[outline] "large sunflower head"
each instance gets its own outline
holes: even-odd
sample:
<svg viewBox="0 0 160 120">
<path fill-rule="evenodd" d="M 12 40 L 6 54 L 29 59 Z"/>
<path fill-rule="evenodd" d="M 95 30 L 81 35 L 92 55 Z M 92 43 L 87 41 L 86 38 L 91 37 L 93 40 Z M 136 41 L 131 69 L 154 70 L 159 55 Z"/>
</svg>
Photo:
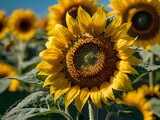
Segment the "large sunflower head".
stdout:
<svg viewBox="0 0 160 120">
<path fill-rule="evenodd" d="M 19 40 L 26 41 L 30 40 L 34 35 L 35 35 L 37 26 L 36 17 L 34 13 L 30 10 L 26 10 L 20 9 L 19 10 L 15 10 L 10 17 L 9 23 L 10 23 L 11 28 L 12 32 Z"/>
<path fill-rule="evenodd" d="M 8 19 L 6 16 L 4 11 L 0 10 L 0 40 L 5 37 L 8 32 L 9 32 Z"/>
<path fill-rule="evenodd" d="M 139 60 L 132 55 L 136 51 L 129 49 L 129 46 L 133 44 L 134 39 L 126 36 L 126 33 L 130 27 L 131 23 L 120 25 L 121 21 L 117 18 L 111 23 L 106 27 L 106 15 L 103 6 L 98 8 L 92 19 L 92 17 L 81 7 L 78 8 L 78 19 L 75 20 L 69 13 L 66 14 L 66 18 L 67 28 L 57 23 L 54 28 L 53 36 L 49 37 L 49 40 L 46 44 L 47 49 L 41 52 L 40 55 L 44 60 L 38 64 L 37 68 L 40 70 L 41 74 L 45 74 L 48 75 L 44 83 L 44 86 L 50 85 L 50 90 L 51 94 L 54 94 L 54 101 L 56 101 L 61 95 L 65 94 L 64 98 L 65 106 L 68 107 L 71 102 L 75 99 L 75 104 L 78 110 L 81 111 L 86 101 L 90 98 L 97 107 L 101 107 L 101 100 L 105 101 L 107 97 L 111 99 L 113 97 L 112 88 L 118 90 L 122 91 L 126 91 L 133 88 L 132 87 L 130 80 L 126 73 L 131 74 L 138 74 L 136 70 L 131 66 L 139 64 Z"/>
<path fill-rule="evenodd" d="M 49 11 L 51 12 L 49 15 L 50 20 L 49 21 L 48 29 L 49 31 L 53 29 L 54 25 L 57 23 L 67 27 L 66 20 L 66 14 L 67 12 L 75 19 L 77 15 L 77 11 L 79 6 L 80 6 L 84 9 L 91 15 L 93 15 L 96 11 L 97 9 L 96 2 L 92 0 L 58 0 L 58 2 L 59 4 L 49 7 Z M 50 32 L 47 34 L 51 34 Z"/>
<path fill-rule="evenodd" d="M 132 25 L 129 31 L 128 32 L 129 35 L 133 37 L 137 37 L 137 40 L 135 41 L 135 45 L 141 47 L 147 48 L 149 45 L 160 44 L 160 39 L 159 41 L 160 35 L 159 31 L 160 23 L 160 18 L 159 20 L 160 14 L 160 1 L 158 0 L 119 0 L 111 0 L 111 2 L 110 7 L 114 9 L 113 13 L 114 13 L 120 16 L 123 20 L 123 22 L 132 22 Z"/>
<path fill-rule="evenodd" d="M 10 65 L 6 63 L 2 62 L 0 62 L 1 69 L 0 72 L 0 78 L 6 77 L 9 76 L 16 76 L 17 74 L 16 70 L 14 70 L 14 68 Z M 19 81 L 12 79 L 10 84 L 9 89 L 10 92 L 14 92 L 18 90 L 19 84 L 20 84 Z"/>
<path fill-rule="evenodd" d="M 122 97 L 123 99 L 123 103 L 130 106 L 135 107 L 139 110 L 142 115 L 143 120 L 154 120 L 153 113 L 150 107 L 149 101 L 145 98 L 143 93 L 138 90 L 133 90 L 135 91 L 129 91 L 128 93 L 124 93 Z"/>
</svg>

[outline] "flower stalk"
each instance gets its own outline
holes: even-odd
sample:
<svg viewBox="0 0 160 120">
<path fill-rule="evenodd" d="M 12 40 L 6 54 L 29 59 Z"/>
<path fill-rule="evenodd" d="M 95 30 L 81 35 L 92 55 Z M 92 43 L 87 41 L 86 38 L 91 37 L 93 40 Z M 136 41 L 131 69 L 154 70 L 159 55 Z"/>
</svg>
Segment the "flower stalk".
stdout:
<svg viewBox="0 0 160 120">
<path fill-rule="evenodd" d="M 154 80 L 153 76 L 153 72 L 152 70 L 149 74 L 149 86 L 152 87 L 154 86 Z M 153 64 L 154 60 L 154 56 L 153 53 L 150 52 L 150 61 L 149 59 L 150 64 Z"/>
<path fill-rule="evenodd" d="M 88 105 L 89 115 L 89 120 L 97 120 L 98 118 L 98 108 L 90 101 L 88 101 Z"/>
</svg>

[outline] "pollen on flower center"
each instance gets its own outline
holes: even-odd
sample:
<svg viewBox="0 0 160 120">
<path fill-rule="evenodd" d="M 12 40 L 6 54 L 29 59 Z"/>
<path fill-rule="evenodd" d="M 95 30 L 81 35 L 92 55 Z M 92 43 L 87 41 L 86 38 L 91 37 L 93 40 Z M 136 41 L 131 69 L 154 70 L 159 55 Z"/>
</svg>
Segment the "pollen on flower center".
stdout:
<svg viewBox="0 0 160 120">
<path fill-rule="evenodd" d="M 87 38 L 83 39 L 80 39 L 76 42 L 75 42 L 73 46 L 71 46 L 66 56 L 66 60 L 67 70 L 68 76 L 71 81 L 72 84 L 74 85 L 78 85 L 82 88 L 86 87 L 91 88 L 95 86 L 99 86 L 98 87 L 104 82 L 110 82 L 110 77 L 113 76 L 114 70 L 116 70 L 116 62 L 118 61 L 118 57 L 116 57 L 117 52 L 111 48 L 113 48 L 114 47 L 110 45 L 112 44 L 103 43 L 106 41 L 101 41 L 97 39 L 91 38 Z"/>
</svg>

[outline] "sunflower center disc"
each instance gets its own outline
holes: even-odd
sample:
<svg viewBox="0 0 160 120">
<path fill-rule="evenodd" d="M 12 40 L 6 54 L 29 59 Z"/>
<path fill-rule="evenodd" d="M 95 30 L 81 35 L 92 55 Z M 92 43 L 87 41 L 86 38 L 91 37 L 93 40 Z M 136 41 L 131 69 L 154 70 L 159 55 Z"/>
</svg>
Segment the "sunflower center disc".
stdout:
<svg viewBox="0 0 160 120">
<path fill-rule="evenodd" d="M 30 27 L 30 25 L 29 21 L 27 21 L 25 20 L 21 22 L 19 26 L 22 31 L 28 31 Z"/>
<path fill-rule="evenodd" d="M 78 6 L 73 6 L 69 8 L 68 13 L 75 19 L 76 19 L 78 8 Z"/>
<path fill-rule="evenodd" d="M 2 31 L 3 27 L 2 23 L 0 23 L 0 33 Z"/>
<path fill-rule="evenodd" d="M 139 12 L 134 15 L 132 21 L 134 27 L 139 30 L 144 30 L 148 29 L 151 25 L 153 21 L 152 22 L 152 17 L 149 13 L 145 12 L 141 11 L 143 12 Z"/>
<path fill-rule="evenodd" d="M 156 98 L 160 98 L 155 94 L 148 94 L 150 95 L 145 95 L 145 97 L 147 100 L 151 100 L 150 99 L 155 97 Z"/>
<path fill-rule="evenodd" d="M 103 56 L 103 55 L 98 46 L 92 43 L 87 43 L 85 44 L 84 44 L 77 49 L 75 53 L 74 59 L 75 67 L 79 70 L 83 72 L 88 72 L 86 73 L 94 71 L 101 63 L 102 61 L 101 56 Z"/>
<path fill-rule="evenodd" d="M 4 75 L 2 74 L 1 73 L 0 78 L 3 78 L 7 76 L 8 75 Z"/>
<path fill-rule="evenodd" d="M 67 52 L 66 57 L 66 68 L 67 78 L 71 81 L 72 85 L 78 85 L 82 88 L 86 87 L 90 89 L 95 86 L 101 87 L 99 86 L 106 82 L 110 82 L 111 75 L 112 77 L 113 75 L 115 70 L 117 70 L 116 63 L 119 60 L 116 55 L 117 55 L 117 51 L 113 50 L 113 46 L 111 42 L 108 40 L 99 40 L 97 37 L 96 39 L 92 38 L 84 38 L 77 40 L 69 49 Z"/>
<path fill-rule="evenodd" d="M 137 4 L 132 6 L 127 10 L 126 11 L 123 16 L 123 21 L 125 22 L 129 21 L 132 22 L 132 25 L 129 31 L 127 32 L 133 37 L 137 37 L 138 35 L 138 39 L 143 40 L 148 40 L 153 38 L 159 31 L 159 16 L 157 11 L 156 8 L 153 7 L 149 5 L 145 4 Z"/>
</svg>

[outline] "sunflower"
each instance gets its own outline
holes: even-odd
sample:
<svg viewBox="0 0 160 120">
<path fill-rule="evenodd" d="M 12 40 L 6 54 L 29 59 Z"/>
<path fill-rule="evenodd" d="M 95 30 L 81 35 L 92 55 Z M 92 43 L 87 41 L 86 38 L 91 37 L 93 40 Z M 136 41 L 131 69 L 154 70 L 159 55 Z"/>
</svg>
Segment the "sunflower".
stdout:
<svg viewBox="0 0 160 120">
<path fill-rule="evenodd" d="M 126 91 L 132 89 L 132 86 L 129 78 L 126 73 L 131 74 L 138 74 L 136 70 L 131 66 L 139 64 L 139 60 L 132 55 L 136 50 L 129 49 L 129 46 L 133 44 L 134 39 L 125 35 L 131 24 L 132 23 L 126 23 L 121 26 L 121 21 L 119 18 L 115 18 L 115 20 L 106 27 L 106 16 L 103 5 L 97 10 L 92 19 L 90 15 L 81 7 L 78 8 L 78 19 L 75 20 L 69 13 L 66 14 L 66 18 L 67 28 L 59 24 L 55 24 L 53 35 L 49 37 L 49 40 L 46 44 L 47 49 L 41 52 L 40 55 L 43 59 L 36 67 L 40 70 L 40 74 L 44 74 L 48 76 L 44 82 L 44 87 L 50 85 L 50 93 L 54 95 L 54 101 L 56 101 L 61 95 L 65 94 L 64 99 L 65 107 L 68 107 L 73 100 L 75 100 L 75 105 L 79 112 L 81 111 L 84 105 L 89 98 L 97 107 L 101 108 L 101 99 L 107 104 L 106 98 L 112 99 L 113 95 L 112 88 L 118 90 L 122 91 Z"/>
<path fill-rule="evenodd" d="M 6 36 L 9 31 L 8 20 L 9 19 L 5 16 L 5 12 L 1 10 L 0 11 L 0 40 Z"/>
<path fill-rule="evenodd" d="M 144 97 L 149 100 L 154 97 L 158 98 L 159 100 L 160 98 L 160 86 L 158 83 L 157 85 L 153 87 L 149 87 L 146 85 L 142 85 L 138 90 L 143 93 Z"/>
<path fill-rule="evenodd" d="M 146 99 L 145 98 L 143 93 L 138 90 L 133 90 L 135 91 L 129 91 L 128 93 L 124 93 L 122 97 L 123 99 L 123 104 L 130 105 L 128 106 L 136 107 L 140 112 L 142 114 L 143 120 L 154 120 L 153 113 L 150 107 L 149 101 Z"/>
<path fill-rule="evenodd" d="M 58 2 L 59 4 L 49 7 L 49 11 L 51 12 L 49 15 L 49 23 L 48 27 L 49 33 L 48 32 L 49 36 L 51 33 L 50 33 L 56 23 L 61 24 L 66 27 L 67 27 L 66 20 L 66 15 L 67 11 L 73 18 L 76 18 L 77 14 L 78 7 L 80 6 L 88 12 L 91 16 L 96 12 L 97 8 L 96 3 L 98 1 L 88 0 L 58 0 Z"/>
<path fill-rule="evenodd" d="M 44 31 L 46 32 L 47 30 L 48 21 L 49 21 L 48 17 L 42 17 L 38 22 L 38 26 Z"/>
<path fill-rule="evenodd" d="M 136 39 L 135 44 L 137 46 L 146 48 L 151 45 L 160 44 L 159 38 L 160 38 L 159 28 L 160 26 L 160 18 L 159 20 L 160 14 L 160 1 L 158 0 L 119 0 L 111 0 L 111 4 L 109 6 L 115 10 L 111 13 L 119 15 L 122 18 L 124 23 L 127 22 L 132 22 L 132 25 L 129 31 L 128 30 L 128 35 L 132 36 L 133 37 L 137 37 L 137 41 Z"/>
<path fill-rule="evenodd" d="M 10 17 L 10 20 L 9 21 L 12 32 L 18 39 L 24 41 L 28 41 L 35 35 L 37 26 L 36 17 L 34 13 L 32 11 L 28 10 L 18 9 L 20 10 L 15 10 Z"/>
<path fill-rule="evenodd" d="M 1 69 L 0 72 L 0 78 L 1 78 L 9 76 L 16 76 L 17 74 L 17 73 L 12 66 L 6 63 L 2 62 L 0 62 Z M 20 83 L 19 82 L 19 81 L 12 79 L 8 90 L 11 92 L 13 92 L 17 91 Z"/>
</svg>

